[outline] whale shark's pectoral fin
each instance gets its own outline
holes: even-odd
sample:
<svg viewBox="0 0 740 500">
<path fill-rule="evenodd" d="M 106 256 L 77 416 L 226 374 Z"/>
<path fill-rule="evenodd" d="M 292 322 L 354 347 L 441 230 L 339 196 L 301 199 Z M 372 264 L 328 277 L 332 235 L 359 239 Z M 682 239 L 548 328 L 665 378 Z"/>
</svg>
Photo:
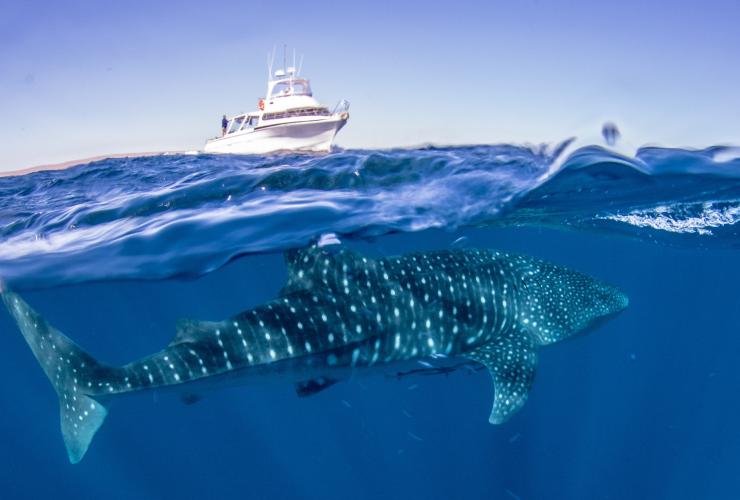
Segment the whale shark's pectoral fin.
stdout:
<svg viewBox="0 0 740 500">
<path fill-rule="evenodd" d="M 326 377 L 319 377 L 307 380 L 296 383 L 295 386 L 296 394 L 300 397 L 307 397 L 318 393 L 326 389 L 339 382 L 339 380 Z"/>
<path fill-rule="evenodd" d="M 490 424 L 500 424 L 507 420 L 524 405 L 528 396 L 535 374 L 537 362 L 537 354 L 534 340 L 529 333 L 523 330 L 516 329 L 508 334 L 465 354 L 465 356 L 487 367 L 493 379 L 495 393 L 493 405 L 489 420 Z"/>
</svg>

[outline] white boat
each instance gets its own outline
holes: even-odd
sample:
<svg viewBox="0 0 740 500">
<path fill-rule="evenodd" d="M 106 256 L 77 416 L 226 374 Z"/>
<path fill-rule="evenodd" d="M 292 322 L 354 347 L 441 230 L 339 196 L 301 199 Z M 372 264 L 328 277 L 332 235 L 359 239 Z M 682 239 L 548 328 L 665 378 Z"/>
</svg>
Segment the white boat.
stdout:
<svg viewBox="0 0 740 500">
<path fill-rule="evenodd" d="M 345 100 L 340 101 L 332 111 L 320 104 L 313 96 L 309 80 L 301 77 L 293 65 L 273 72 L 269 67 L 270 78 L 268 82 L 266 98 L 259 99 L 257 111 L 233 116 L 227 119 L 227 125 L 223 131 L 222 136 L 210 139 L 205 144 L 204 151 L 216 153 L 261 154 L 287 150 L 330 152 L 336 134 L 346 124 L 349 117 L 349 103 Z"/>
</svg>

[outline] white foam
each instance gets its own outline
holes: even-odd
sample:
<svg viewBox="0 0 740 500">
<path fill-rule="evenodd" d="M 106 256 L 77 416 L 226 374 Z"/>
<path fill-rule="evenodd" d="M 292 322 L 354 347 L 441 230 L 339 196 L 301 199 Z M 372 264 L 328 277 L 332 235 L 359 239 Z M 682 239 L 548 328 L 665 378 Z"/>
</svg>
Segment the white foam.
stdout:
<svg viewBox="0 0 740 500">
<path fill-rule="evenodd" d="M 652 209 L 634 211 L 627 214 L 615 214 L 598 217 L 603 220 L 610 220 L 626 223 L 638 227 L 643 227 L 675 233 L 692 233 L 702 235 L 713 235 L 711 229 L 734 224 L 740 222 L 740 206 L 717 206 L 717 202 L 707 202 L 702 204 L 698 211 L 692 209 L 693 214 L 687 214 L 687 207 L 677 207 L 659 206 Z"/>
</svg>

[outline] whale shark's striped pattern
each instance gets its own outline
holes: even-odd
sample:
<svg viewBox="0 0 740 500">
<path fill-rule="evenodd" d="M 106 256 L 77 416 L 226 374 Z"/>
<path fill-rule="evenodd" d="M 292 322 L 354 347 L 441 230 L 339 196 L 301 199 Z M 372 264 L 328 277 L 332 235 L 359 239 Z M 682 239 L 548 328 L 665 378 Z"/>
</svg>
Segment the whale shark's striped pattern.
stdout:
<svg viewBox="0 0 740 500">
<path fill-rule="evenodd" d="M 162 351 L 122 367 L 109 367 L 92 358 L 45 321 L 11 290 L 2 290 L 3 298 L 26 340 L 59 394 L 62 432 L 71 462 L 80 461 L 107 413 L 105 403 L 116 395 L 166 387 L 181 387 L 184 392 L 199 381 L 215 382 L 264 375 L 287 375 L 296 382 L 299 393 L 314 393 L 355 371 L 433 356 L 464 357 L 487 366 L 496 386 L 490 423 L 502 423 L 524 404 L 535 373 L 538 347 L 561 340 L 626 307 L 628 298 L 617 289 L 586 276 L 533 258 L 483 250 L 459 250 L 412 254 L 375 260 L 347 250 L 315 246 L 286 254 L 290 278 L 278 298 L 222 322 L 181 321 L 175 339 Z"/>
</svg>

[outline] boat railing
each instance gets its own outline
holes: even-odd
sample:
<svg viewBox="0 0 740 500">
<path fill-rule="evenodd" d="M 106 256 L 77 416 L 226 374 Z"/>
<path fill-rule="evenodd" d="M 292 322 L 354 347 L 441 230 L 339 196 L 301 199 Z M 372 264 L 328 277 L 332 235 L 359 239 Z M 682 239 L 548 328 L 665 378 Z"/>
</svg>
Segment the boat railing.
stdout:
<svg viewBox="0 0 740 500">
<path fill-rule="evenodd" d="M 349 110 L 350 104 L 346 99 L 341 99 L 337 104 L 332 112 L 332 114 L 338 114 L 336 113 L 346 112 Z"/>
<path fill-rule="evenodd" d="M 289 118 L 315 116 L 327 116 L 330 114 L 327 108 L 323 107 L 308 107 L 306 108 L 298 108 L 277 112 L 267 112 L 262 115 L 262 120 L 269 120 Z"/>
</svg>

